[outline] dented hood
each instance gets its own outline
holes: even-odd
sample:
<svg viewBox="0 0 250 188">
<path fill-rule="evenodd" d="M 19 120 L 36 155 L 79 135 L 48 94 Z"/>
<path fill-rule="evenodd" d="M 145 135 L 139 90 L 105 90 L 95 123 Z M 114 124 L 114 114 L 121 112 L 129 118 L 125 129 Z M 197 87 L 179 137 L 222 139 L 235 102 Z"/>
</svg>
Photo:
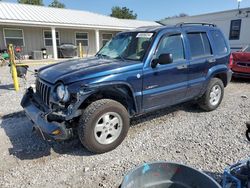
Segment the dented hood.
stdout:
<svg viewBox="0 0 250 188">
<path fill-rule="evenodd" d="M 71 83 L 85 79 L 87 79 L 104 76 L 112 74 L 120 73 L 121 72 L 128 71 L 134 67 L 133 65 L 137 64 L 138 66 L 138 62 L 134 61 L 125 61 L 113 59 L 106 59 L 94 57 L 92 58 L 86 59 L 84 60 L 80 59 L 72 60 L 46 66 L 38 70 L 38 77 L 47 82 L 54 84 L 59 81 L 61 81 L 67 84 Z"/>
</svg>

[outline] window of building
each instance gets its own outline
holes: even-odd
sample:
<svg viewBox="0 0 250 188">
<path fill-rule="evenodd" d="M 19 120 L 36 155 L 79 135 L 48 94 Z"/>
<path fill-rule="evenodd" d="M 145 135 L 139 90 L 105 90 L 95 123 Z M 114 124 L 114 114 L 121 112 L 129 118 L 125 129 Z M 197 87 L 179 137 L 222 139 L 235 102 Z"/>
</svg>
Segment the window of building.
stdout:
<svg viewBox="0 0 250 188">
<path fill-rule="evenodd" d="M 241 23 L 241 19 L 237 19 L 239 20 L 233 20 L 231 21 L 230 32 L 229 40 L 238 40 L 240 39 Z"/>
<path fill-rule="evenodd" d="M 103 47 L 110 39 L 111 41 L 111 39 L 113 35 L 111 34 L 110 34 L 104 33 L 106 34 L 102 34 L 102 43 Z"/>
<path fill-rule="evenodd" d="M 159 44 L 158 49 L 156 53 L 156 57 L 158 58 L 161 54 L 171 53 L 173 58 L 173 61 L 180 60 L 181 60 L 185 59 L 184 50 L 183 42 L 182 37 L 181 35 L 173 35 L 171 36 L 167 36 L 163 37 Z"/>
<path fill-rule="evenodd" d="M 211 34 L 215 45 L 216 51 L 219 55 L 223 55 L 229 52 L 227 51 L 229 50 L 227 46 L 226 41 L 225 42 L 224 37 L 220 31 L 214 30 L 215 31 L 211 31 Z"/>
<path fill-rule="evenodd" d="M 189 33 L 187 34 L 190 46 L 191 54 L 192 58 L 203 57 L 203 56 L 207 56 L 212 54 L 211 46 L 210 44 L 206 33 Z"/>
<path fill-rule="evenodd" d="M 10 29 L 4 28 L 4 33 L 5 45 L 7 46 L 9 44 L 13 44 L 15 46 L 22 46 L 26 45 L 24 43 L 24 39 L 23 30 L 21 29 L 12 29 L 12 28 Z"/>
<path fill-rule="evenodd" d="M 44 45 L 47 46 L 53 46 L 52 37 L 52 32 L 50 31 L 44 31 Z M 60 32 L 56 31 L 56 42 L 59 47 L 60 44 L 60 38 L 59 33 Z"/>
<path fill-rule="evenodd" d="M 75 39 L 76 41 L 75 42 L 78 47 L 79 45 L 80 42 L 82 46 L 88 46 L 89 45 L 88 38 L 88 33 L 78 32 L 76 32 L 75 35 Z"/>
</svg>

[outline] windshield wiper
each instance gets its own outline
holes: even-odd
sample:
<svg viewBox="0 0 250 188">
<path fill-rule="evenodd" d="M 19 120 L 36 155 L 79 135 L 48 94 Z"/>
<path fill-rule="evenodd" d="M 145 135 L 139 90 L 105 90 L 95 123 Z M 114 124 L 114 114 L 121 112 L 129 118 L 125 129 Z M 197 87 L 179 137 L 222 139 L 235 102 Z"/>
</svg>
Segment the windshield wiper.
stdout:
<svg viewBox="0 0 250 188">
<path fill-rule="evenodd" d="M 106 58 L 111 58 L 107 55 L 103 54 L 97 54 L 97 57 L 99 57 L 103 59 Z"/>
<path fill-rule="evenodd" d="M 122 55 L 118 55 L 115 59 L 121 59 L 122 61 L 126 61 L 126 60 Z"/>
</svg>

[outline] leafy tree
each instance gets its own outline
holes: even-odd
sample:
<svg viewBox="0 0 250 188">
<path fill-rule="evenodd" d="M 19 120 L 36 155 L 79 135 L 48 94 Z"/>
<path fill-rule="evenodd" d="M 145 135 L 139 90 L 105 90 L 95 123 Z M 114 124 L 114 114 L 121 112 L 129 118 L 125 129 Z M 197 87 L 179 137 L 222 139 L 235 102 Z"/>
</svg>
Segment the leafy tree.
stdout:
<svg viewBox="0 0 250 188">
<path fill-rule="evenodd" d="M 43 5 L 43 0 L 18 0 L 18 3 L 25 4 L 38 5 L 43 6 L 44 4 Z"/>
<path fill-rule="evenodd" d="M 50 7 L 63 8 L 65 8 L 65 4 L 61 3 L 59 0 L 55 0 L 48 6 Z"/>
<path fill-rule="evenodd" d="M 137 18 L 137 14 L 135 13 L 133 13 L 133 11 L 126 7 L 120 7 L 116 6 L 112 8 L 112 13 L 109 15 L 112 17 L 114 17 L 122 19 L 135 19 Z"/>
<path fill-rule="evenodd" d="M 185 17 L 190 16 L 188 14 L 184 13 L 180 13 L 179 15 L 169 16 L 171 17 L 167 17 L 164 19 L 176 18 L 181 17 Z"/>
</svg>

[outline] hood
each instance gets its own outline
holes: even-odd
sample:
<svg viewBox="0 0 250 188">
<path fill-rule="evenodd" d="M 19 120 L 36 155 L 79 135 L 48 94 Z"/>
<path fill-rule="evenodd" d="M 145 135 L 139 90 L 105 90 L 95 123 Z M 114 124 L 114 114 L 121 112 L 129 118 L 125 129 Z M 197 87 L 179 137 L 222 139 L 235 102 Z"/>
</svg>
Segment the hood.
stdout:
<svg viewBox="0 0 250 188">
<path fill-rule="evenodd" d="M 233 53 L 232 53 L 234 61 L 239 61 L 250 62 L 250 53 L 248 52 L 235 52 Z"/>
<path fill-rule="evenodd" d="M 142 64 L 141 62 L 133 61 L 126 61 L 111 59 L 103 59 L 95 57 L 93 58 L 86 59 L 84 60 L 80 59 L 72 60 L 54 64 L 40 68 L 38 73 L 38 77 L 47 82 L 54 84 L 59 81 L 65 82 L 63 84 L 67 84 L 71 83 L 85 79 L 87 79 L 104 76 L 123 72 L 138 68 L 138 64 Z"/>
</svg>

